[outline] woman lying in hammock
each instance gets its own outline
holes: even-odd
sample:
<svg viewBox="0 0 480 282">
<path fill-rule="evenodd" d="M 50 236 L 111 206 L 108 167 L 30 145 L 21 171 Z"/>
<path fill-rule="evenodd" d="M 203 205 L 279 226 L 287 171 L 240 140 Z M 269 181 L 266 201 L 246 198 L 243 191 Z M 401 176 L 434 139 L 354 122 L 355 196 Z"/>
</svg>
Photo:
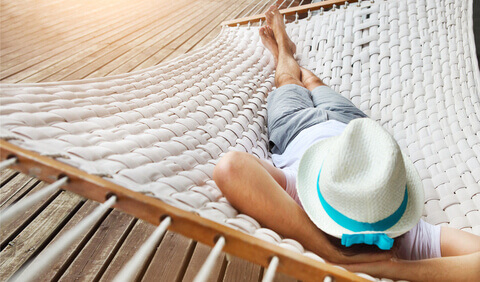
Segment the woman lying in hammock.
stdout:
<svg viewBox="0 0 480 282">
<path fill-rule="evenodd" d="M 260 28 L 260 35 L 263 43 L 274 56 L 276 65 L 275 83 L 278 88 L 268 96 L 268 126 L 273 161 L 276 167 L 247 153 L 229 152 L 219 162 L 214 171 L 214 180 L 232 205 L 242 212 L 256 218 L 261 224 L 278 232 L 284 236 L 298 240 L 305 247 L 331 262 L 344 264 L 349 270 L 365 272 L 376 276 L 412 280 L 453 280 L 464 279 L 480 281 L 480 237 L 455 229 L 431 225 L 421 220 L 424 202 L 422 182 L 412 163 L 406 155 L 402 154 L 398 145 L 390 134 L 353 105 L 350 101 L 333 91 L 311 72 L 299 66 L 293 57 L 295 46 L 286 33 L 282 16 L 273 5 L 266 13 L 268 26 Z"/>
</svg>

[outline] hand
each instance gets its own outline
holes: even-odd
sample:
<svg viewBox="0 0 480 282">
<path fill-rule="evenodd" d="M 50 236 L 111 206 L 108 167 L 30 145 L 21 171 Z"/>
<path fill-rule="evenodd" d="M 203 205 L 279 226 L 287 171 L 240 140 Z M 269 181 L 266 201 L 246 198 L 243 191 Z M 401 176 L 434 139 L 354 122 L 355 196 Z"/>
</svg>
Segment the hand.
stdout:
<svg viewBox="0 0 480 282">
<path fill-rule="evenodd" d="M 323 253 L 321 257 L 332 263 L 339 264 L 356 264 L 361 263 L 380 262 L 384 262 L 390 260 L 393 256 L 393 251 L 384 251 L 380 253 L 367 253 L 351 255 L 346 255 L 338 249 L 333 246 L 330 246 L 325 248 L 326 249 L 324 255 Z"/>
<path fill-rule="evenodd" d="M 362 272 L 380 278 L 388 278 L 396 280 L 421 281 L 480 281 L 480 268 L 477 267 L 480 265 L 480 252 L 465 255 L 448 257 L 443 257 L 428 259 L 412 261 L 393 259 L 382 261 L 364 263 L 350 264 L 339 265 L 353 272 Z"/>
<path fill-rule="evenodd" d="M 390 259 L 375 261 L 359 263 L 347 264 L 340 264 L 340 266 L 352 272 L 359 272 L 368 274 L 377 277 L 389 277 L 393 276 L 388 273 L 396 273 L 399 264 L 398 260 L 394 258 L 390 258 Z"/>
</svg>

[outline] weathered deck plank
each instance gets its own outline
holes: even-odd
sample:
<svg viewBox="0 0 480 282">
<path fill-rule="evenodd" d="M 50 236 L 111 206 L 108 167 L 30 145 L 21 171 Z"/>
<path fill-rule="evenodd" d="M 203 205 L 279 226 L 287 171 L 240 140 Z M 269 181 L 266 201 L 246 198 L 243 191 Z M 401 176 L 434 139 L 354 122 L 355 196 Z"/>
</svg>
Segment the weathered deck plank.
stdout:
<svg viewBox="0 0 480 282">
<path fill-rule="evenodd" d="M 6 223 L 1 226 L 0 235 L 0 245 L 2 249 L 18 234 L 52 201 L 53 201 L 60 192 L 56 192 L 48 196 L 42 201 L 35 204 L 25 212 L 16 214 L 12 221 Z M 2 204 L 3 206 L 7 207 L 18 200 L 25 196 L 28 196 L 42 189 L 45 185 L 45 183 L 39 183 L 39 181 L 23 174 L 20 174 L 9 182 L 4 188 L 7 188 L 5 192 L 11 192 L 4 196 L 7 196 Z"/>
<path fill-rule="evenodd" d="M 5 185 L 19 173 L 15 171 L 10 169 L 5 169 L 0 172 L 0 187 L 2 187 Z"/>
<path fill-rule="evenodd" d="M 176 19 L 181 15 L 188 17 L 194 17 L 196 9 L 200 4 L 196 3 L 192 4 L 192 9 L 187 11 L 183 11 L 185 3 L 183 2 L 175 2 L 168 11 L 165 11 L 165 15 L 153 25 L 143 32 L 142 36 L 140 36 L 128 43 L 128 46 L 119 46 L 120 48 L 125 49 L 125 52 L 115 57 L 110 63 L 100 67 L 89 75 L 91 77 L 96 77 L 100 75 L 107 75 L 127 72 L 132 70 L 134 66 L 139 64 L 141 59 L 146 56 L 147 52 L 145 50 L 150 47 L 157 48 L 161 47 L 163 38 L 173 31 L 173 29 L 181 28 L 181 26 L 176 26 L 177 22 Z"/>
<path fill-rule="evenodd" d="M 126 264 L 138 250 L 141 246 L 155 230 L 156 226 L 152 225 L 141 220 L 137 220 L 137 221 L 131 232 L 128 235 L 126 239 L 111 262 L 103 275 L 100 279 L 100 281 L 112 281 L 125 264 Z M 148 264 L 142 268 L 138 268 L 136 273 L 136 277 L 140 278 Z"/>
<path fill-rule="evenodd" d="M 212 248 L 201 243 L 197 243 L 186 272 L 184 277 L 182 281 L 187 282 L 193 281 L 193 280 L 198 273 L 200 269 L 203 265 L 206 259 L 210 253 Z M 227 261 L 226 260 L 226 255 L 222 252 L 217 259 L 214 264 L 215 265 L 207 281 L 212 282 L 221 281 L 224 274 Z"/>
<path fill-rule="evenodd" d="M 172 232 L 168 231 L 165 235 L 152 260 L 142 280 L 143 281 L 153 281 L 159 278 L 163 281 L 180 281 L 184 275 L 189 263 L 196 244 L 193 240 Z"/>
<path fill-rule="evenodd" d="M 8 244 L 0 253 L 0 268 L 2 269 L 0 278 L 5 280 L 18 270 L 29 258 L 37 254 L 49 242 L 51 238 L 64 224 L 75 210 L 81 201 L 81 197 L 71 192 L 65 191 L 58 196 L 17 236 L 12 240 Z"/>
<path fill-rule="evenodd" d="M 118 249 L 121 245 L 132 228 L 135 222 L 132 216 L 116 210 L 113 210 L 104 220 L 85 246 L 73 261 L 70 266 L 58 281 L 98 281 L 112 259 Z"/>
<path fill-rule="evenodd" d="M 60 10 L 58 6 L 60 1 L 37 1 L 33 3 L 18 1 L 17 10 L 13 7 L 3 7 L 5 2 L 4 0 L 2 3 L 2 11 L 9 11 L 9 13 L 0 13 L 6 17 L 2 17 L 2 26 L 3 24 L 2 32 L 5 36 L 1 36 L 6 40 L 2 40 L 2 50 L 8 50 L 8 47 L 14 46 L 13 50 L 25 47 L 26 46 L 17 46 L 13 43 L 19 38 L 40 40 L 42 36 L 47 35 L 48 32 L 37 34 L 44 29 L 56 25 L 56 22 L 48 21 L 45 22 L 41 25 L 36 24 L 36 21 L 28 20 L 37 17 L 39 12 L 43 13 L 47 11 L 55 10 L 62 13 L 68 12 L 65 10 Z M 76 6 L 75 4 L 63 7 L 73 10 L 80 8 L 79 2 Z M 18 31 L 19 28 L 23 28 L 24 32 L 20 33 Z"/>
<path fill-rule="evenodd" d="M 228 255 L 227 256 L 227 264 L 224 279 L 224 281 L 235 281 L 256 282 L 260 280 L 262 272 L 262 267 L 251 263 L 242 259 Z"/>
<path fill-rule="evenodd" d="M 85 245 L 88 240 L 98 227 L 103 219 L 101 219 L 88 230 L 70 244 L 69 248 L 65 249 L 54 262 L 50 266 L 48 270 L 43 273 L 39 273 L 37 277 L 39 281 L 46 281 L 50 280 L 57 281 Z M 71 229 L 81 221 L 85 217 L 94 211 L 100 204 L 93 201 L 86 201 L 78 210 L 67 223 L 46 247 L 47 247 L 56 242 L 60 237 Z M 33 261 L 42 259 L 41 252 Z M 30 272 L 28 266 L 25 271 Z"/>
<path fill-rule="evenodd" d="M 9 205 L 25 195 L 30 189 L 36 185 L 38 181 L 32 177 L 22 174 L 11 175 L 14 177 L 7 177 L 10 175 L 7 175 L 5 183 L 0 190 L 0 208 L 5 208 L 9 206 Z"/>
</svg>

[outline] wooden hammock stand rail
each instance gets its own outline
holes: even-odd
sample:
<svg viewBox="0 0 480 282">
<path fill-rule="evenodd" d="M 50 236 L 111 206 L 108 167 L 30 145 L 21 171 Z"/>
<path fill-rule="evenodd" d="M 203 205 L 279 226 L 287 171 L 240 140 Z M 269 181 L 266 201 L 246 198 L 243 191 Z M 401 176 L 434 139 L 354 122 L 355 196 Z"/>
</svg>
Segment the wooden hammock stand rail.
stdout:
<svg viewBox="0 0 480 282">
<path fill-rule="evenodd" d="M 68 183 L 61 188 L 68 190 L 89 199 L 102 203 L 114 195 L 118 199 L 113 207 L 157 226 L 166 216 L 170 217 L 172 221 L 168 229 L 210 246 L 214 246 L 217 239 L 223 236 L 226 243 L 222 251 L 226 252 L 267 268 L 274 255 L 279 258 L 278 271 L 304 281 L 318 281 L 328 277 L 332 278 L 336 281 L 364 281 L 364 278 L 326 263 L 322 263 L 313 259 L 233 229 L 195 214 L 169 205 L 158 199 L 133 191 L 94 175 L 89 174 L 71 166 L 14 145 L 5 140 L 0 140 L 0 156 L 2 161 L 15 157 L 16 161 L 10 168 L 37 178 L 48 183 L 52 183 L 63 177 L 68 177 Z M 345 1 L 329 0 L 322 2 L 281 10 L 281 14 L 288 15 L 322 9 L 327 9 L 347 3 L 359 2 L 355 0 Z M 251 22 L 257 22 L 265 18 L 264 14 L 223 22 L 221 25 L 234 26 Z"/>
<path fill-rule="evenodd" d="M 294 15 L 298 13 L 302 13 L 323 9 L 327 10 L 342 5 L 359 2 L 359 0 L 351 0 L 347 1 L 343 0 L 329 0 L 320 2 L 309 4 L 280 10 L 280 13 L 285 16 Z M 222 22 L 221 25 L 226 26 L 233 26 L 245 24 L 258 22 L 261 20 L 265 20 L 265 14 L 256 15 Z"/>
</svg>

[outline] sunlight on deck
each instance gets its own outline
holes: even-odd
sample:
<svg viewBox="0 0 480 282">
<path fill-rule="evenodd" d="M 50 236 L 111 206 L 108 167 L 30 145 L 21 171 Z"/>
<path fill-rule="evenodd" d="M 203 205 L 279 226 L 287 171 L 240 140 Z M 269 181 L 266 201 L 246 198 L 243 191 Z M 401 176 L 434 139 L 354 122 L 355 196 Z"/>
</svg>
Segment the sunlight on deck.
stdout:
<svg viewBox="0 0 480 282">
<path fill-rule="evenodd" d="M 208 0 L 146 0 L 142 1 L 128 0 L 71 0 L 41 1 L 28 0 L 24 1 L 1 1 L 1 63 L 0 80 L 7 83 L 70 80 L 110 75 L 128 72 L 152 66 L 204 45 L 214 39 L 220 30 L 219 22 L 234 18 L 247 10 L 252 0 L 237 1 L 233 0 L 216 1 Z"/>
</svg>

